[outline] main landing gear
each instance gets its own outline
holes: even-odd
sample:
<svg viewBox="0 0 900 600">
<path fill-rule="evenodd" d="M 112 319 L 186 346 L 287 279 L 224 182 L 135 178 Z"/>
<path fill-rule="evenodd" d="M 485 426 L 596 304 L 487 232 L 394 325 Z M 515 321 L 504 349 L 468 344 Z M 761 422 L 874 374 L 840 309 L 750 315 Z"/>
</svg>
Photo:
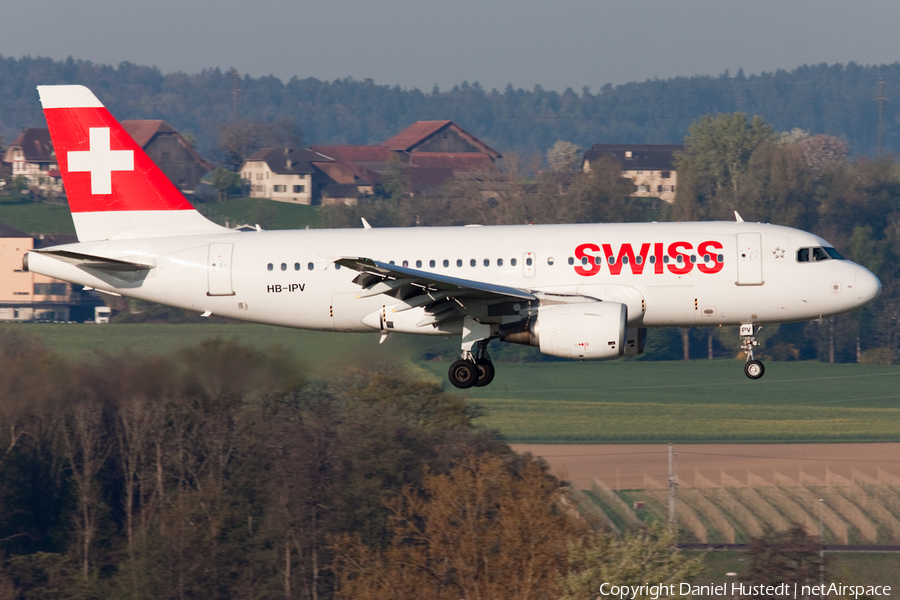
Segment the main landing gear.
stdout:
<svg viewBox="0 0 900 600">
<path fill-rule="evenodd" d="M 450 382 L 457 388 L 463 389 L 487 386 L 493 379 L 496 372 L 487 352 L 487 348 L 491 335 L 490 326 L 479 322 L 467 316 L 464 320 L 460 359 L 452 364 L 449 371 Z"/>
<path fill-rule="evenodd" d="M 740 327 L 741 347 L 747 356 L 747 362 L 745 363 L 744 370 L 746 376 L 751 379 L 759 379 L 764 375 L 765 367 L 761 361 L 754 359 L 753 352 L 754 348 L 760 346 L 755 336 L 761 328 L 751 324 L 742 324 Z"/>
<path fill-rule="evenodd" d="M 476 352 L 463 351 L 461 358 L 452 364 L 449 371 L 450 382 L 456 387 L 462 389 L 473 387 L 482 387 L 488 385 L 494 379 L 495 369 L 486 351 L 488 340 L 484 340 L 476 343 Z"/>
</svg>

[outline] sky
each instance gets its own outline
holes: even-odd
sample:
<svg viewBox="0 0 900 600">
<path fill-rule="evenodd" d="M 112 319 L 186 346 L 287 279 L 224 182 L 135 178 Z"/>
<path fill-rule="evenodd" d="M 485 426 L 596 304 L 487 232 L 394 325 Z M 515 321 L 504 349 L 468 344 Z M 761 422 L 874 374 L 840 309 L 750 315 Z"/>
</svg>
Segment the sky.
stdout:
<svg viewBox="0 0 900 600">
<path fill-rule="evenodd" d="M 242 75 L 333 79 L 351 78 L 430 91 L 435 84 L 445 90 L 464 81 L 502 90 L 507 84 L 528 89 L 537 85 L 557 91 L 588 86 L 595 92 L 604 85 L 694 75 L 717 75 L 742 68 L 746 74 L 794 68 L 803 64 L 840 63 L 882 64 L 900 60 L 896 31 L 900 18 L 900 3 L 896 0 L 596 0 L 328 0 L 202 0 L 27 0 L 5 3 L 0 10 L 0 57 L 74 58 L 115 65 L 124 61 L 157 67 L 163 72 L 198 72 L 205 68 L 236 68 Z"/>
</svg>

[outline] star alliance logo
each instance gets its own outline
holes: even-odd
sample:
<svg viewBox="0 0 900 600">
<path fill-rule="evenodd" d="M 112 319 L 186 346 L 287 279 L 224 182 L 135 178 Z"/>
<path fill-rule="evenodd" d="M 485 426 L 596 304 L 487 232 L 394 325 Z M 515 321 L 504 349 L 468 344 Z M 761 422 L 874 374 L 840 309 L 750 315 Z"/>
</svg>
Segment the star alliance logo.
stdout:
<svg viewBox="0 0 900 600">
<path fill-rule="evenodd" d="M 777 248 L 772 251 L 775 259 L 783 259 L 785 255 L 785 250 L 780 248 L 781 247 L 775 247 Z"/>
</svg>

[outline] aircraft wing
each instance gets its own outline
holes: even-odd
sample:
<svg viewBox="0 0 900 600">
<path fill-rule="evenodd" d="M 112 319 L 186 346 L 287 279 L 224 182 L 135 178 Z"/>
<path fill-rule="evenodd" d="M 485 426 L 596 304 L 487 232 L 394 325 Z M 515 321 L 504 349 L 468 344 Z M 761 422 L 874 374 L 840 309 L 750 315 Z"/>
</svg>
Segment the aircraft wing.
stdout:
<svg viewBox="0 0 900 600">
<path fill-rule="evenodd" d="M 353 280 L 364 289 L 359 296 L 366 297 L 381 294 L 387 294 L 406 301 L 428 293 L 439 294 L 444 298 L 459 296 L 463 295 L 470 298 L 536 300 L 536 296 L 528 290 L 478 281 L 453 277 L 399 266 L 366 258 L 341 258 L 334 263 L 361 273 Z"/>
</svg>

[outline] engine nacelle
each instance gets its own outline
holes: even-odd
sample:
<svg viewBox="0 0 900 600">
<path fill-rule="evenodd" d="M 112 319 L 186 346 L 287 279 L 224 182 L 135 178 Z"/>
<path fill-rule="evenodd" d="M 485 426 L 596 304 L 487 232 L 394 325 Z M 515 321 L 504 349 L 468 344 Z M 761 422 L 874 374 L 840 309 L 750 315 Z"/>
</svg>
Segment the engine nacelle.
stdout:
<svg viewBox="0 0 900 600">
<path fill-rule="evenodd" d="M 580 360 L 598 360 L 616 358 L 623 355 L 626 349 L 627 307 L 622 303 L 601 301 L 569 304 L 559 304 L 539 307 L 533 332 L 542 353 L 565 358 Z"/>
</svg>

